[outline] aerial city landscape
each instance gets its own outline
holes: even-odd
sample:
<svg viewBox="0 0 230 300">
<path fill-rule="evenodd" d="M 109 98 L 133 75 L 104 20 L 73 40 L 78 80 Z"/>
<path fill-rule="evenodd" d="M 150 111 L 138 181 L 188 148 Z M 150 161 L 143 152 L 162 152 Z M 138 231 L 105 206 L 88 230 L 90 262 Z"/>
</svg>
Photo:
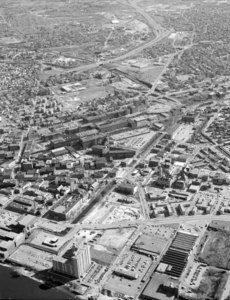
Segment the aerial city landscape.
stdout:
<svg viewBox="0 0 230 300">
<path fill-rule="evenodd" d="M 174 300 L 230 300 L 230 0 L 222 0 L 0 0 L 0 7 L 0 214 L 0 299 Z"/>
</svg>

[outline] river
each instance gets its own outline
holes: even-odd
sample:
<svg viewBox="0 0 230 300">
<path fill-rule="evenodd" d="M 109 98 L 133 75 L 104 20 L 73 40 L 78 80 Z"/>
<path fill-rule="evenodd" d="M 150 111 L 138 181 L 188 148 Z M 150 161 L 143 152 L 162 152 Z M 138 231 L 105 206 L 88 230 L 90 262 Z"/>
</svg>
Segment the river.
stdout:
<svg viewBox="0 0 230 300">
<path fill-rule="evenodd" d="M 72 299 L 63 292 L 53 288 L 51 289 L 44 289 L 46 290 L 40 288 L 40 283 L 22 275 L 18 277 L 12 277 L 12 269 L 2 265 L 0 265 L 0 299 L 12 299 L 10 300 L 18 299 L 22 300 L 23 299 L 35 300 L 35 299 L 39 300 L 44 299 L 44 300 L 57 299 L 64 299 L 62 300 Z"/>
</svg>

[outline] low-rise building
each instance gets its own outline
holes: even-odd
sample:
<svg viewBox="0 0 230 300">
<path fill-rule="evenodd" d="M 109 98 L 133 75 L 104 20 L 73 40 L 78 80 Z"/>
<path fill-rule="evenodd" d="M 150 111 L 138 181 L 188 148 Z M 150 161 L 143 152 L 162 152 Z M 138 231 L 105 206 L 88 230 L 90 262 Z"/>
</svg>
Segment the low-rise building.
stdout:
<svg viewBox="0 0 230 300">
<path fill-rule="evenodd" d="M 25 241 L 25 233 L 23 232 L 19 233 L 15 233 L 15 232 L 2 229 L 0 229 L 0 261 L 4 261 L 8 256 L 12 254 L 12 253 L 21 243 Z"/>
<path fill-rule="evenodd" d="M 134 195 L 133 194 L 135 193 L 136 187 L 135 185 L 126 181 L 125 181 L 121 183 L 117 186 L 116 191 L 116 192 L 120 193 L 119 192 L 121 193 Z"/>
<path fill-rule="evenodd" d="M 175 280 L 163 274 L 155 273 L 154 273 L 149 282 L 146 286 L 141 295 L 141 299 L 148 300 L 171 300 L 175 299 L 178 293 L 178 282 Z"/>
<path fill-rule="evenodd" d="M 66 195 L 60 200 L 59 200 L 57 204 L 55 204 L 53 208 L 49 211 L 49 215 L 54 219 L 65 220 L 71 220 L 76 217 L 80 212 L 82 207 L 83 201 L 83 197 L 79 195 L 78 196 Z"/>
</svg>

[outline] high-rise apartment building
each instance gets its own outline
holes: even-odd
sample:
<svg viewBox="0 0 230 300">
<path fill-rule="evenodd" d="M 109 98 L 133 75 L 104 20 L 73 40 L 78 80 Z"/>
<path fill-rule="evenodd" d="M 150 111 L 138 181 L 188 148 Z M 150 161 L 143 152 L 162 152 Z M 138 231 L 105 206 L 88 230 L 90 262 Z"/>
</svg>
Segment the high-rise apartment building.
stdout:
<svg viewBox="0 0 230 300">
<path fill-rule="evenodd" d="M 53 260 L 53 270 L 64 274 L 78 278 L 83 278 L 89 267 L 91 263 L 90 246 L 86 243 L 83 242 L 76 246 L 75 244 L 69 249 L 61 256 L 56 256 Z"/>
</svg>

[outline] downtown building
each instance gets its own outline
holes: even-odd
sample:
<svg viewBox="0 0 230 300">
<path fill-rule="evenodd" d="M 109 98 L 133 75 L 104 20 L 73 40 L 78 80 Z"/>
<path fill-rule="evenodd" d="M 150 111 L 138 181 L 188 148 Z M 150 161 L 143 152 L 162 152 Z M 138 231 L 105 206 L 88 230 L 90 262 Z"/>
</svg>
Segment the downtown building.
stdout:
<svg viewBox="0 0 230 300">
<path fill-rule="evenodd" d="M 75 244 L 69 249 L 61 256 L 57 256 L 53 258 L 53 270 L 56 272 L 68 275 L 69 276 L 77 278 L 83 278 L 87 271 L 91 263 L 91 260 L 90 249 L 89 245 L 84 242 L 81 242 L 80 244 L 76 246 Z"/>
</svg>

